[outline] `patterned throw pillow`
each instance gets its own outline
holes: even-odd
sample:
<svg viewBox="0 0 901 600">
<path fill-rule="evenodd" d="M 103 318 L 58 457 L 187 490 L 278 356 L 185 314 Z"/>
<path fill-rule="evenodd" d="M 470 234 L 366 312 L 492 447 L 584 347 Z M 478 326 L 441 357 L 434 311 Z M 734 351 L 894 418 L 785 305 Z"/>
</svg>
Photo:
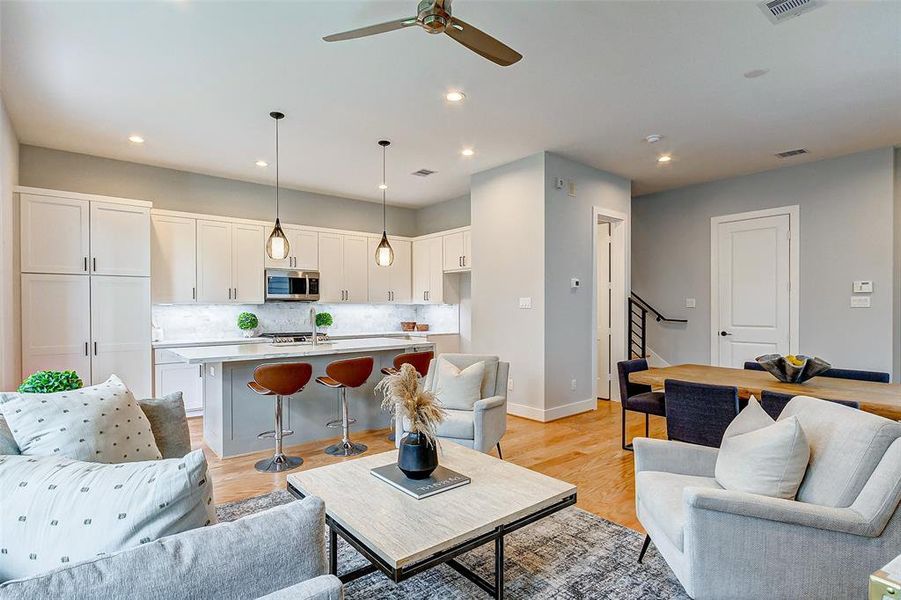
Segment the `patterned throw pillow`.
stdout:
<svg viewBox="0 0 901 600">
<path fill-rule="evenodd" d="M 47 394 L 7 393 L 0 394 L 0 408 L 23 455 L 38 455 L 64 457 L 84 461 L 107 463 L 122 463 L 160 459 L 161 457 L 148 421 L 132 394 L 117 376 L 112 375 L 105 383 L 81 389 Z"/>
<path fill-rule="evenodd" d="M 0 512 L 0 581 L 25 577 L 200 527 L 217 522 L 212 498 L 212 485 L 207 473 L 207 464 L 202 450 L 196 450 L 183 458 L 112 465 L 75 461 L 63 458 L 26 456 L 0 456 L 0 488 L 3 492 L 3 508 Z"/>
</svg>

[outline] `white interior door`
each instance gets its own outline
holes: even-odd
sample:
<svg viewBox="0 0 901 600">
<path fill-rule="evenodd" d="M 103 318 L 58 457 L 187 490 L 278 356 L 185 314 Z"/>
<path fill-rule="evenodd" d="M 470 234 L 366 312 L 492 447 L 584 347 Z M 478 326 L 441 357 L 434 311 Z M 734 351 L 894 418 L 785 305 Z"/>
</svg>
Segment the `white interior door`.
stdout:
<svg viewBox="0 0 901 600">
<path fill-rule="evenodd" d="M 136 398 L 150 398 L 152 391 L 151 362 L 151 325 L 150 280 L 146 277 L 91 276 L 91 290 L 92 372 L 91 381 L 95 384 L 103 383 L 112 373 L 119 376 Z"/>
<path fill-rule="evenodd" d="M 87 386 L 91 380 L 90 358 L 91 320 L 90 277 L 83 275 L 23 274 L 21 279 L 22 313 L 22 378 L 41 370 L 75 370 Z"/>
<path fill-rule="evenodd" d="M 115 203 L 91 202 L 91 241 L 92 273 L 102 275 L 151 276 L 150 240 L 150 208 Z"/>
<path fill-rule="evenodd" d="M 318 237 L 319 251 L 320 293 L 320 301 L 327 303 L 341 302 L 344 298 L 344 275 L 343 242 L 341 234 L 325 233 L 320 233 Z"/>
<path fill-rule="evenodd" d="M 264 263 L 266 235 L 263 226 L 237 223 L 232 226 L 233 244 L 232 248 L 233 266 L 232 280 L 233 294 L 233 301 L 244 303 L 264 303 Z"/>
<path fill-rule="evenodd" d="M 75 199 L 21 194 L 21 271 L 37 273 L 87 274 L 90 249 L 89 222 L 89 201 Z"/>
<path fill-rule="evenodd" d="M 790 352 L 791 279 L 790 248 L 790 217 L 787 213 L 778 215 L 719 222 L 716 226 L 716 282 L 718 317 L 716 363 L 720 366 L 740 368 L 744 363 L 764 354 Z"/>
<path fill-rule="evenodd" d="M 197 220 L 197 298 L 199 302 L 210 303 L 225 303 L 232 300 L 232 253 L 231 224 L 226 222 Z M 261 246 L 260 251 L 264 251 Z"/>
<path fill-rule="evenodd" d="M 597 274 L 597 333 L 596 337 L 597 347 L 597 397 L 601 399 L 610 399 L 610 379 L 611 367 L 610 363 L 611 347 L 611 316 L 610 312 L 611 304 L 611 246 L 610 223 L 598 223 L 597 230 L 596 256 Z"/>
<path fill-rule="evenodd" d="M 344 239 L 344 278 L 345 302 L 364 303 L 368 301 L 368 266 L 370 262 L 374 262 L 374 255 L 370 256 L 367 247 L 367 239 L 363 237 L 346 235 Z"/>
<path fill-rule="evenodd" d="M 196 298 L 196 219 L 163 215 L 152 215 L 151 253 L 152 259 L 152 298 L 154 303 L 193 303 Z"/>
</svg>

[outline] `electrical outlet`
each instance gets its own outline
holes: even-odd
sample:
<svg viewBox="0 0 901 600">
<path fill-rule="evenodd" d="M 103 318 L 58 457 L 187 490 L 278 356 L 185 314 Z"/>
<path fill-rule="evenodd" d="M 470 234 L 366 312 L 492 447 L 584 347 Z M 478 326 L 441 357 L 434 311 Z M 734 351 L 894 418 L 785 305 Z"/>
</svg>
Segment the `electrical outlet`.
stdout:
<svg viewBox="0 0 901 600">
<path fill-rule="evenodd" d="M 514 380 L 512 376 L 511 375 L 508 379 L 507 386 L 507 390 L 509 391 L 513 391 L 514 389 Z"/>
<path fill-rule="evenodd" d="M 694 298 L 686 298 L 685 301 L 685 307 L 688 308 L 696 308 L 696 299 Z"/>
<path fill-rule="evenodd" d="M 871 301 L 869 296 L 852 296 L 850 303 L 851 308 L 871 308 Z"/>
<path fill-rule="evenodd" d="M 209 375 L 213 377 L 215 377 L 215 368 L 213 365 L 209 365 L 208 367 Z"/>
<path fill-rule="evenodd" d="M 577 381 L 574 377 L 571 381 L 570 387 L 571 391 L 576 391 L 577 387 Z"/>
<path fill-rule="evenodd" d="M 574 182 L 570 181 L 568 185 L 568 195 L 571 197 L 576 197 L 576 185 Z"/>
<path fill-rule="evenodd" d="M 532 301 L 531 297 L 520 297 L 519 300 L 519 309 L 532 309 Z"/>
</svg>

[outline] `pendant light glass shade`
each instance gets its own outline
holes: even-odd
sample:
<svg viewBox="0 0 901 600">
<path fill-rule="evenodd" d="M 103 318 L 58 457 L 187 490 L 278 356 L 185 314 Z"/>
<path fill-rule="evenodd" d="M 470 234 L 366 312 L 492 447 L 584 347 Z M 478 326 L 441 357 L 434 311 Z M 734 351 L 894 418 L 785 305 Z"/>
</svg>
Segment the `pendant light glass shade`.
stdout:
<svg viewBox="0 0 901 600">
<path fill-rule="evenodd" d="M 387 239 L 387 233 L 383 231 L 383 235 L 375 253 L 376 262 L 378 266 L 387 267 L 393 263 L 394 259 L 394 252 Z"/>
<path fill-rule="evenodd" d="M 380 186 L 383 198 L 383 235 L 375 253 L 376 264 L 381 267 L 388 267 L 392 265 L 394 260 L 394 252 L 390 245 L 387 236 L 386 211 L 386 192 L 387 188 L 386 171 L 386 148 L 391 142 L 387 140 L 382 140 L 377 143 L 383 148 L 383 174 Z"/>
<path fill-rule="evenodd" d="M 282 260 L 288 257 L 290 249 L 289 243 L 281 227 L 279 219 L 279 144 L 278 125 L 279 121 L 285 117 L 284 113 L 274 111 L 269 114 L 275 120 L 276 128 L 276 217 L 274 227 L 266 243 L 266 251 L 269 258 L 276 260 Z"/>
<path fill-rule="evenodd" d="M 276 260 L 281 260 L 287 258 L 289 251 L 289 243 L 283 231 L 278 218 L 275 222 L 274 228 L 269 237 L 266 244 L 266 252 L 269 257 Z"/>
</svg>

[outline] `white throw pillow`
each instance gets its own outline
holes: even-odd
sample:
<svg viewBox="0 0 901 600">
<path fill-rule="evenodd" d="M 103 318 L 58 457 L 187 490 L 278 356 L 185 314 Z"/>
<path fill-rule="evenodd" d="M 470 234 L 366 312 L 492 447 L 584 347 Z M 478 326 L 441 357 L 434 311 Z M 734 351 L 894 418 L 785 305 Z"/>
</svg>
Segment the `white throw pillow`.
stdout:
<svg viewBox="0 0 901 600">
<path fill-rule="evenodd" d="M 805 434 L 796 417 L 774 421 L 760 406 L 756 399 L 752 397 L 747 406 L 730 424 L 724 435 L 715 466 L 715 479 L 724 489 L 786 499 L 794 499 L 806 471 L 810 456 L 810 450 Z"/>
<path fill-rule="evenodd" d="M 3 491 L 3 507 L 0 513 L 0 581 L 25 577 L 107 553 L 113 552 L 216 522 L 215 507 L 212 500 L 212 485 L 207 473 L 207 464 L 202 450 L 196 450 L 183 458 L 113 465 L 84 462 L 54 457 L 0 456 L 0 487 Z"/>
<path fill-rule="evenodd" d="M 18 393 L 0 394 L 0 408 L 23 455 L 38 455 L 64 457 L 84 461 L 107 463 L 120 463 L 142 461 L 162 458 L 154 438 L 149 422 L 132 394 L 117 376 L 112 375 L 105 383 L 77 390 L 46 394 Z"/>
<path fill-rule="evenodd" d="M 481 361 L 473 364 L 462 370 L 443 358 L 439 357 L 437 365 L 437 377 L 434 389 L 436 397 L 442 404 L 444 408 L 460 410 L 472 410 L 474 403 L 481 399 L 481 385 L 485 370 L 485 363 Z"/>
</svg>

